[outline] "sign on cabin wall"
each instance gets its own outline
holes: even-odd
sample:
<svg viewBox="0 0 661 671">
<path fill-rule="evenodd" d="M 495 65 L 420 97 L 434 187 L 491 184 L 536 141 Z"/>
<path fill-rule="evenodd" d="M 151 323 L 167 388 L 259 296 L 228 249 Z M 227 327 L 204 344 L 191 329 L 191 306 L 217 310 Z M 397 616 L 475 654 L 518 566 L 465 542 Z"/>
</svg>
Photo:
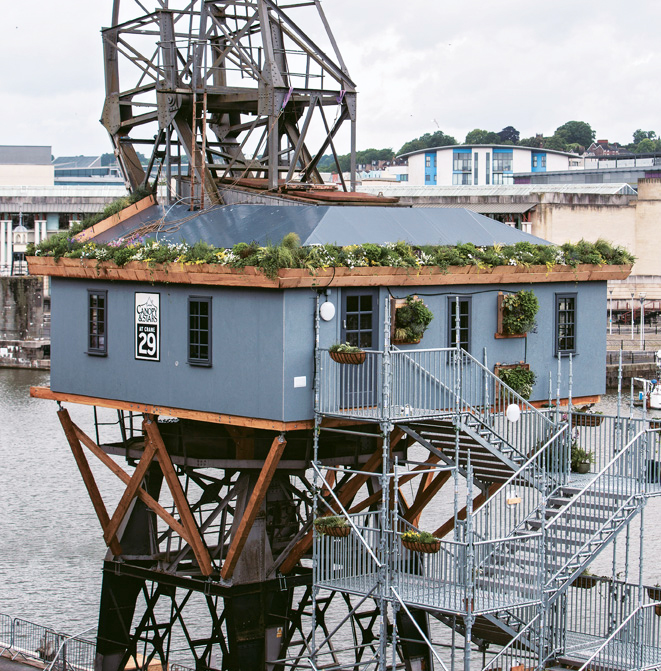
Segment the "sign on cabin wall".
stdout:
<svg viewBox="0 0 661 671">
<path fill-rule="evenodd" d="M 160 293 L 139 293 L 135 292 L 135 358 L 145 360 L 160 361 Z"/>
</svg>

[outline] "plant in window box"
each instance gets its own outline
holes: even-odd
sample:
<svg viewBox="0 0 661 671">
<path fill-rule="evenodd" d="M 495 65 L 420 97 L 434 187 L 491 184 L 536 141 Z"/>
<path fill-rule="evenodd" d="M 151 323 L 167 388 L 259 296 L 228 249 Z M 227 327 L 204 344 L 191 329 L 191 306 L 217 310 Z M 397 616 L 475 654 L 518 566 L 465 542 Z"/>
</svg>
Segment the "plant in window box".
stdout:
<svg viewBox="0 0 661 671">
<path fill-rule="evenodd" d="M 510 366 L 504 366 L 499 368 L 497 374 L 500 379 L 509 387 L 524 399 L 528 400 L 530 398 L 536 379 L 534 372 L 529 369 L 526 365 L 517 364 Z M 505 395 L 507 390 L 501 389 L 501 395 Z"/>
<path fill-rule="evenodd" d="M 516 293 L 502 296 L 500 300 L 501 316 L 501 327 L 499 330 L 502 335 L 519 336 L 523 336 L 535 326 L 536 322 L 536 315 L 539 309 L 539 302 L 533 291 L 520 290 Z"/>
<path fill-rule="evenodd" d="M 434 316 L 421 299 L 415 296 L 407 296 L 403 305 L 396 307 L 394 323 L 393 342 L 401 344 L 409 343 L 414 344 L 419 343 Z"/>
<path fill-rule="evenodd" d="M 326 516 L 314 519 L 314 525 L 318 533 L 322 535 L 327 535 L 335 537 L 345 537 L 349 535 L 351 530 L 351 527 L 343 516 Z"/>
<path fill-rule="evenodd" d="M 350 345 L 349 343 L 334 343 L 329 348 L 329 354 L 332 360 L 341 364 L 350 364 L 359 365 L 364 363 L 366 356 L 365 351 L 358 347 Z"/>
<path fill-rule="evenodd" d="M 589 473 L 591 464 L 595 463 L 595 458 L 593 453 L 585 450 L 582 448 L 574 441 L 571 448 L 571 471 L 576 473 L 583 474 Z"/>
<path fill-rule="evenodd" d="M 440 540 L 434 536 L 430 532 L 410 530 L 401 534 L 402 545 L 409 550 L 430 554 L 436 554 L 440 549 Z"/>
</svg>

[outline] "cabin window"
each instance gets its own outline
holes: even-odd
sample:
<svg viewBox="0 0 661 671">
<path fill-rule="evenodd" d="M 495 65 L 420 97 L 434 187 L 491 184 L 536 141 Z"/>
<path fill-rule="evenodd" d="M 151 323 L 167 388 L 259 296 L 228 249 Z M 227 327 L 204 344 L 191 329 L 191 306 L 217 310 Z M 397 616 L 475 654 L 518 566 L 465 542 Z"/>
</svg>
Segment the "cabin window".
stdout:
<svg viewBox="0 0 661 671">
<path fill-rule="evenodd" d="M 99 356 L 107 356 L 107 291 L 88 291 L 88 354 Z"/>
<path fill-rule="evenodd" d="M 189 364 L 202 366 L 211 366 L 211 297 L 190 297 L 188 304 L 188 360 Z"/>
<path fill-rule="evenodd" d="M 555 332 L 556 336 L 555 349 L 556 354 L 576 353 L 576 314 L 577 294 L 574 293 L 570 294 L 556 294 L 555 299 Z"/>
<path fill-rule="evenodd" d="M 459 296 L 459 343 L 461 348 L 470 353 L 471 319 L 471 297 Z M 456 318 L 457 296 L 450 296 L 448 299 L 448 346 L 453 348 L 456 344 Z"/>
</svg>

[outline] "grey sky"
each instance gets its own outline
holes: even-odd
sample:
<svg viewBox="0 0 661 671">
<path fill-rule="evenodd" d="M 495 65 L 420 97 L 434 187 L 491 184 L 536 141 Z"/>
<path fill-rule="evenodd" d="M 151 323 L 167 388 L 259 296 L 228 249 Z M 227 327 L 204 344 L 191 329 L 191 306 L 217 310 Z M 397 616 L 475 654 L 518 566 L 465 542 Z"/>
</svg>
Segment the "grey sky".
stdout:
<svg viewBox="0 0 661 671">
<path fill-rule="evenodd" d="M 661 19 L 661 3 L 644 0 L 629 4 L 608 0 L 470 0 L 457 3 L 441 0 L 324 0 L 323 5 L 351 74 L 359 89 L 358 147 L 399 147 L 407 140 L 440 129 L 462 141 L 469 130 L 477 127 L 495 131 L 512 124 L 526 137 L 538 132 L 550 135 L 558 125 L 572 119 L 589 121 L 599 137 L 628 143 L 635 128 L 661 130 L 658 114 L 661 98 L 657 84 L 661 48 L 657 34 Z M 111 145 L 99 121 L 104 94 L 100 28 L 110 22 L 112 0 L 33 0 L 29 3 L 1 0 L 0 55 L 2 62 L 0 120 L 0 144 L 51 144 L 55 155 L 110 152 Z"/>
</svg>

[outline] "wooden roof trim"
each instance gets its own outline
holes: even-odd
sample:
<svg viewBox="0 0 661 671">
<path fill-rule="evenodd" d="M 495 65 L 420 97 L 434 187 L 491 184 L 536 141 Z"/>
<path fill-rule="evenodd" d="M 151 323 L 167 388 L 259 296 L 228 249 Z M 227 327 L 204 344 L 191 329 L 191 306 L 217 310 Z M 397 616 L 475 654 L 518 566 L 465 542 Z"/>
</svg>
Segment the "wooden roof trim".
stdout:
<svg viewBox="0 0 661 671">
<path fill-rule="evenodd" d="M 239 269 L 211 264 L 157 264 L 151 267 L 148 262 L 133 261 L 120 268 L 112 262 L 102 262 L 92 259 L 80 259 L 44 257 L 28 257 L 30 274 L 83 279 L 261 288 L 275 289 L 356 286 L 405 286 L 511 284 L 619 280 L 629 277 L 631 265 L 603 265 L 581 264 L 574 268 L 558 264 L 549 269 L 545 266 L 500 266 L 484 269 L 473 266 L 451 266 L 445 271 L 437 267 L 405 268 L 379 267 L 318 269 L 313 271 L 302 269 L 280 269 L 277 279 L 270 279 L 254 266 Z"/>
<path fill-rule="evenodd" d="M 152 193 L 144 198 L 128 206 L 117 213 L 99 222 L 77 234 L 74 239 L 80 242 L 84 242 L 91 239 L 112 228 L 124 221 L 136 215 L 155 204 L 155 198 Z"/>
</svg>

